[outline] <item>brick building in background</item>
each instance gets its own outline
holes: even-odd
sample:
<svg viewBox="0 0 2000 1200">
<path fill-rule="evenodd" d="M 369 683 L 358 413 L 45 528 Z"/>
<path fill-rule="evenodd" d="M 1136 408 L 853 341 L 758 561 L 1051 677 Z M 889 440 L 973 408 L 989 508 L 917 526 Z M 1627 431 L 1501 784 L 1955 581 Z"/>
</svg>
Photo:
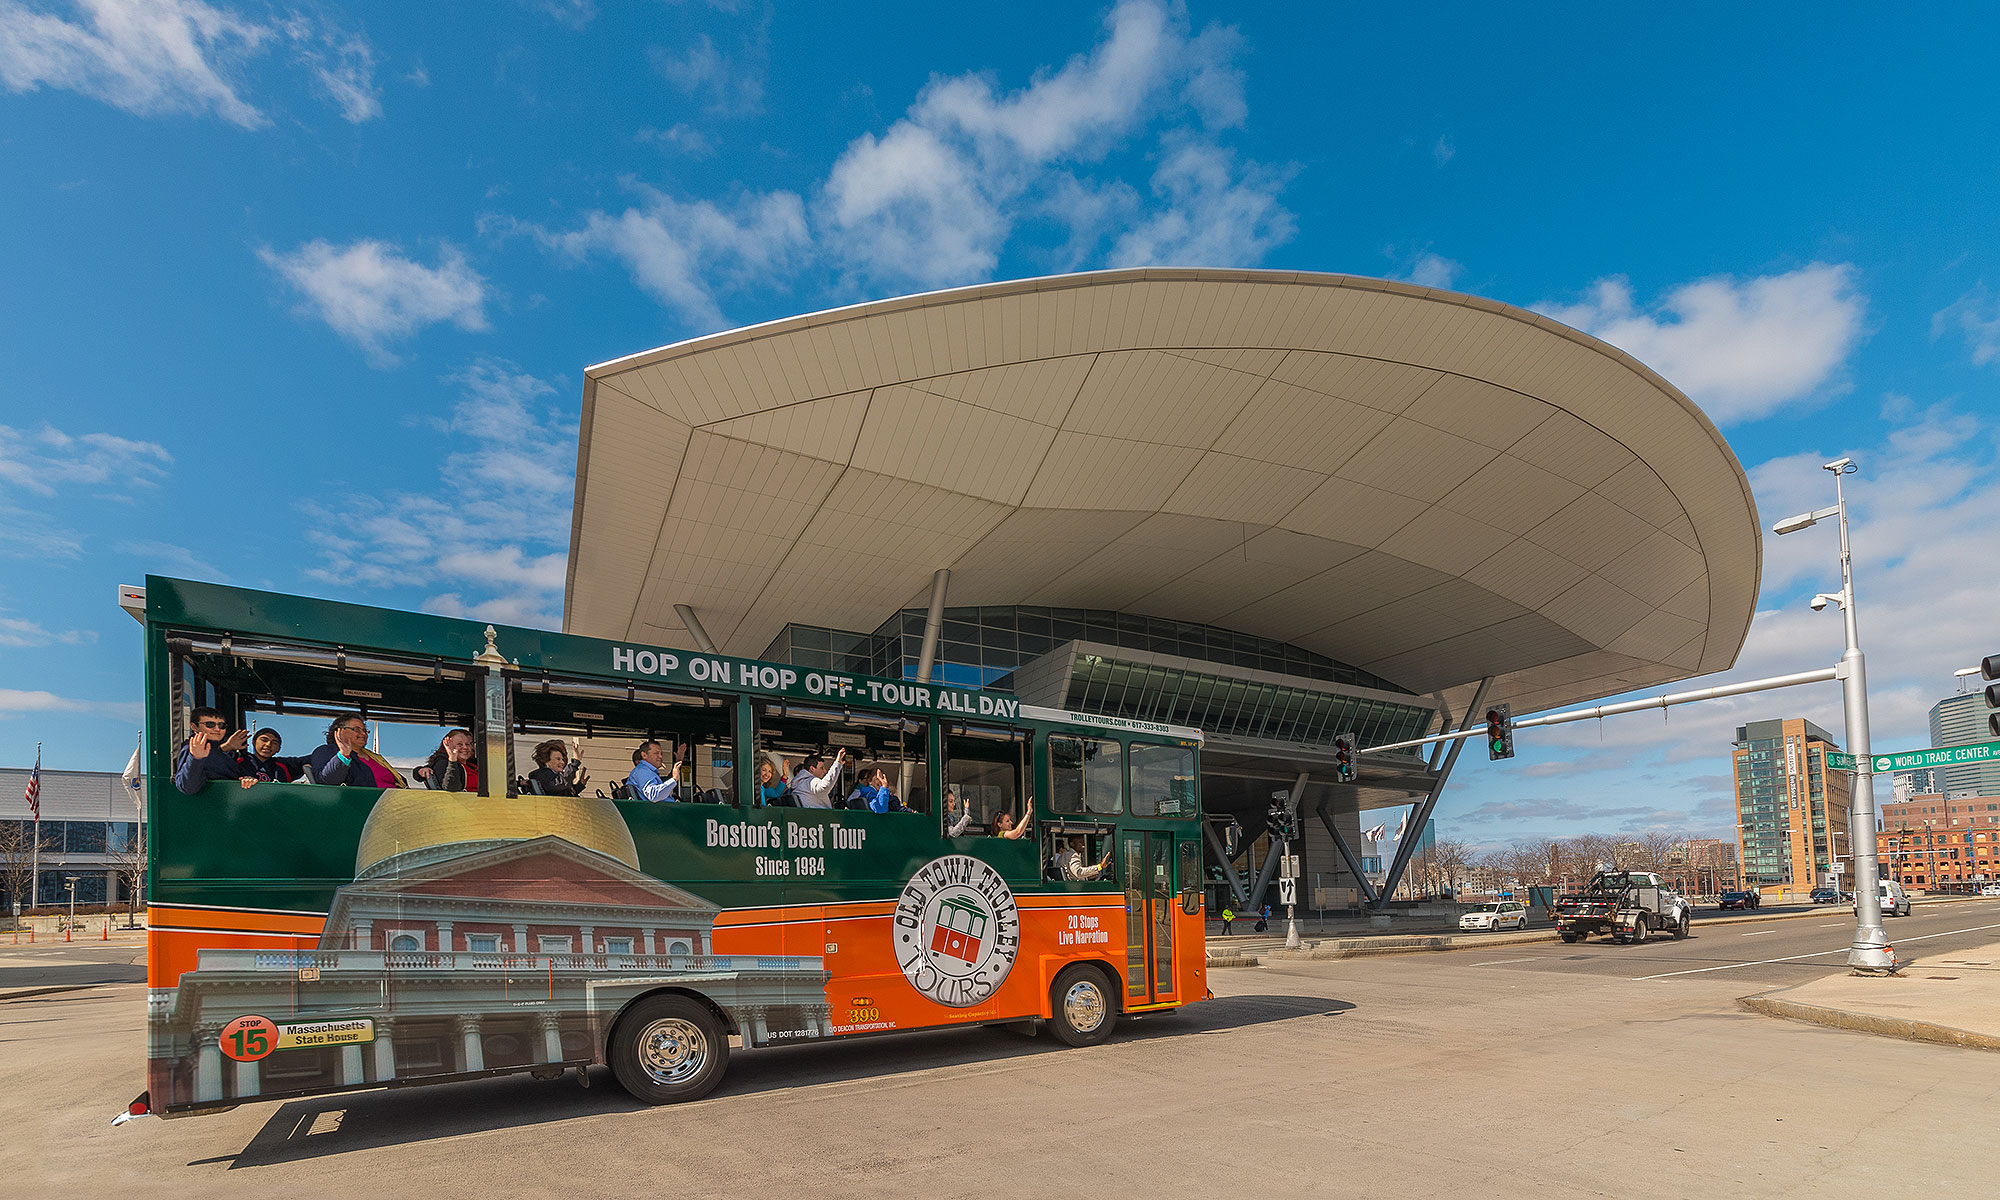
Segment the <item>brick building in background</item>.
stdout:
<svg viewBox="0 0 2000 1200">
<path fill-rule="evenodd" d="M 1935 794 L 1914 796 L 1907 801 L 1883 804 L 1879 818 L 1879 855 L 1889 874 L 1907 886 L 1931 890 L 1953 890 L 2000 880 L 2000 795 L 1950 797 Z"/>
</svg>

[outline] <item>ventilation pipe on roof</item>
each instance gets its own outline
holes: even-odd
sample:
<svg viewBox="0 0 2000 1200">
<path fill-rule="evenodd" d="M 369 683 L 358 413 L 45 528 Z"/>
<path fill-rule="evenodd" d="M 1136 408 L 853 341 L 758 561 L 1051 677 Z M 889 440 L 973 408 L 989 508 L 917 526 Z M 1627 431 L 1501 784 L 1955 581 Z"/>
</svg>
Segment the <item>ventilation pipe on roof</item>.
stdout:
<svg viewBox="0 0 2000 1200">
<path fill-rule="evenodd" d="M 706 653 L 713 654 L 719 653 L 718 649 L 701 624 L 692 607 L 686 604 L 675 604 L 674 610 L 698 648 Z"/>
<path fill-rule="evenodd" d="M 921 683 L 929 683 L 932 677 L 941 630 L 950 573 L 949 569 L 940 569 L 934 572 L 932 594 L 922 640 L 916 679 Z"/>
</svg>

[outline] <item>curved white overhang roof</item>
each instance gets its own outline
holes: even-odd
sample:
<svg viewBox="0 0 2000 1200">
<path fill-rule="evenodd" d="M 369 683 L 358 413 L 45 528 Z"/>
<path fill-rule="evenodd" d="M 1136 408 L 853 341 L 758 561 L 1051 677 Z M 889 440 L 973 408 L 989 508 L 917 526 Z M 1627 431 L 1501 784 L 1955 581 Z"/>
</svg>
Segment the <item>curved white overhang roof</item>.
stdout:
<svg viewBox="0 0 2000 1200">
<path fill-rule="evenodd" d="M 757 655 L 787 622 L 871 630 L 893 610 L 926 604 L 933 571 L 951 568 L 949 604 L 1104 608 L 1206 623 L 1297 644 L 1422 692 L 1464 693 L 1485 674 L 1520 713 L 1719 670 L 1733 663 L 1754 612 L 1762 545 L 1748 478 L 1716 428 L 1684 394 L 1623 352 L 1542 316 L 1485 299 L 1362 277 L 1270 271 L 1143 268 L 999 283 L 858 305 L 707 336 L 595 366 L 586 371 L 565 614 L 567 632 L 691 646 L 673 606 L 688 603 L 723 652 Z"/>
</svg>

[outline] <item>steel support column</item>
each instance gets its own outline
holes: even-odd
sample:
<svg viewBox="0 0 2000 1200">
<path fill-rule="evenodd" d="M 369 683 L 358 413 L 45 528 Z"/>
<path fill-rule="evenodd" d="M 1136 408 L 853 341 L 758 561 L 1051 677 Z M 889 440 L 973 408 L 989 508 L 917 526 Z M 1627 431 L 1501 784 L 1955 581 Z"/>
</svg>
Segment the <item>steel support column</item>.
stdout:
<svg viewBox="0 0 2000 1200">
<path fill-rule="evenodd" d="M 1280 862 L 1282 847 L 1280 841 L 1274 837 L 1269 837 L 1270 848 L 1247 902 L 1249 910 L 1253 914 L 1261 912 L 1265 894 Z"/>
<path fill-rule="evenodd" d="M 939 569 L 934 573 L 932 594 L 921 644 L 916 679 L 918 683 L 929 683 L 932 678 L 938 644 L 940 639 L 950 573 L 949 569 Z"/>
<path fill-rule="evenodd" d="M 1217 834 L 1214 827 L 1206 818 L 1201 823 L 1205 838 L 1218 863 L 1222 866 L 1231 896 L 1248 910 L 1248 895 L 1244 890 L 1238 877 L 1232 860 L 1226 854 L 1226 848 Z"/>
<path fill-rule="evenodd" d="M 1357 881 L 1362 895 L 1366 903 L 1372 907 L 1376 904 L 1378 896 L 1373 886 L 1367 878 L 1361 862 L 1333 820 L 1329 811 L 1330 797 L 1322 800 L 1315 806 L 1315 813 L 1332 838 L 1348 869 Z"/>
<path fill-rule="evenodd" d="M 1404 836 L 1400 838 L 1395 858 L 1374 906 L 1379 909 L 1384 907 L 1397 888 L 1446 783 L 1465 744 L 1465 740 L 1461 738 L 1452 741 L 1441 768 L 1433 781 L 1429 792 L 1404 828 Z M 1483 723 L 1483 707 L 1493 677 L 1489 676 L 1481 680 L 1460 724 L 1460 731 L 1470 730 L 1474 714 L 1480 714 Z"/>
<path fill-rule="evenodd" d="M 713 654 L 719 653 L 716 645 L 705 630 L 691 606 L 684 604 L 675 604 L 674 610 L 683 623 L 685 629 L 698 648 L 706 653 Z"/>
</svg>

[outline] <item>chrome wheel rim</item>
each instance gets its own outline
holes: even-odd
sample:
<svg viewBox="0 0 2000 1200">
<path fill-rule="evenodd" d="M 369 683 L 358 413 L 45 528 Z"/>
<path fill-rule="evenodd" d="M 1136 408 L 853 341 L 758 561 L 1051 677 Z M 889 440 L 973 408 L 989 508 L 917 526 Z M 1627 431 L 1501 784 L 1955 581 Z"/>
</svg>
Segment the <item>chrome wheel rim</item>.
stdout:
<svg viewBox="0 0 2000 1200">
<path fill-rule="evenodd" d="M 675 1017 L 650 1022 L 638 1035 L 638 1060 L 651 1082 L 662 1085 L 684 1084 L 699 1074 L 709 1058 L 708 1041 L 702 1030 L 691 1022 Z"/>
<path fill-rule="evenodd" d="M 1107 1007 L 1102 989 L 1095 983 L 1088 981 L 1078 981 L 1070 986 L 1064 994 L 1063 1008 L 1066 1021 L 1078 1033 L 1087 1034 L 1093 1032 L 1102 1025 L 1106 1017 Z"/>
</svg>

